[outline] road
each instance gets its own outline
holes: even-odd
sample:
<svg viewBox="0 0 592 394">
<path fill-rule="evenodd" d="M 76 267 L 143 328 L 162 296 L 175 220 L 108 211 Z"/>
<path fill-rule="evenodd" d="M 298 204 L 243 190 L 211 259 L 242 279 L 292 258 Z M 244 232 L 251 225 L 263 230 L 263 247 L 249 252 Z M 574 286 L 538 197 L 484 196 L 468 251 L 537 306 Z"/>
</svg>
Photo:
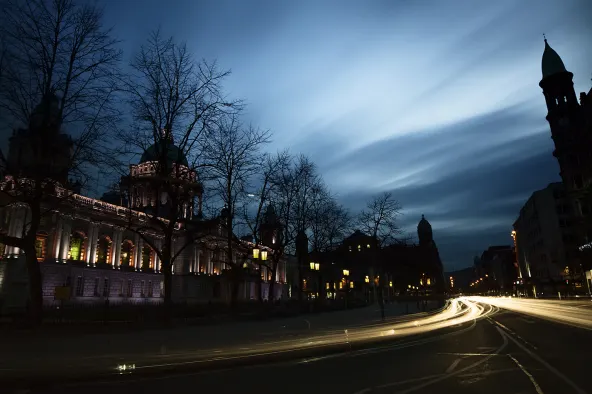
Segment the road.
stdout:
<svg viewBox="0 0 592 394">
<path fill-rule="evenodd" d="M 448 392 L 461 393 L 592 393 L 592 383 L 587 372 L 592 352 L 592 301 L 564 303 L 549 301 L 490 298 L 464 298 L 453 300 L 447 308 L 436 313 L 393 319 L 384 323 L 375 323 L 348 330 L 347 350 L 329 348 L 326 343 L 342 342 L 347 333 L 316 333 L 313 339 L 292 339 L 292 346 L 302 346 L 302 340 L 318 350 L 317 355 L 280 360 L 271 364 L 255 361 L 237 366 L 215 369 L 195 369 L 173 368 L 164 373 L 138 374 L 145 365 L 138 364 L 135 370 L 85 383 L 58 383 L 50 390 L 47 386 L 32 392 L 79 393 L 156 393 L 195 390 L 207 392 L 267 392 L 298 393 L 307 392 L 374 393 Z"/>
</svg>

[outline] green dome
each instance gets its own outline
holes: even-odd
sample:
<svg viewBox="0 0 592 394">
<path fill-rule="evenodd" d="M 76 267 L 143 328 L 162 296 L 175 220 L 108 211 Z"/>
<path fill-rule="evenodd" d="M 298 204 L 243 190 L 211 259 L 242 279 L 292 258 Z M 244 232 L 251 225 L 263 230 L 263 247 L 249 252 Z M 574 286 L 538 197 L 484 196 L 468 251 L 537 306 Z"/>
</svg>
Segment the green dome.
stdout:
<svg viewBox="0 0 592 394">
<path fill-rule="evenodd" d="M 168 162 L 167 164 L 170 166 L 174 163 L 178 163 L 188 167 L 188 161 L 184 153 L 175 145 L 171 142 L 167 142 L 167 144 L 165 147 L 161 148 L 156 144 L 150 146 L 141 156 L 140 163 L 151 161 L 158 161 L 163 150 L 167 150 L 166 151 Z"/>
<path fill-rule="evenodd" d="M 567 72 L 564 64 L 562 60 L 555 50 L 552 49 L 548 44 L 545 38 L 545 47 L 542 59 L 542 73 L 543 79 L 547 77 L 558 73 Z"/>
</svg>

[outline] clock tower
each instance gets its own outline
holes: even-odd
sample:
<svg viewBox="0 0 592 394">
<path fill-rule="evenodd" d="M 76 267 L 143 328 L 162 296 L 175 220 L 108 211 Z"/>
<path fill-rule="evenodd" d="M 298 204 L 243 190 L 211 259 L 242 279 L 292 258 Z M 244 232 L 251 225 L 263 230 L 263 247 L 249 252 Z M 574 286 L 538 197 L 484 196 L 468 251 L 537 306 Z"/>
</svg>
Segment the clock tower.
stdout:
<svg viewBox="0 0 592 394">
<path fill-rule="evenodd" d="M 543 91 L 548 111 L 546 118 L 549 124 L 555 147 L 553 154 L 558 161 L 561 177 L 568 197 L 571 203 L 571 213 L 574 221 L 573 230 L 575 238 L 575 245 L 566 245 L 566 252 L 578 261 L 577 247 L 592 241 L 592 228 L 590 224 L 592 217 L 592 200 L 589 195 L 592 190 L 592 130 L 589 113 L 588 96 L 582 92 L 579 103 L 574 89 L 573 74 L 567 70 L 560 56 L 549 45 L 545 38 L 545 47 L 542 59 L 542 79 L 539 84 Z M 580 268 L 581 260 L 573 267 L 577 272 Z"/>
</svg>

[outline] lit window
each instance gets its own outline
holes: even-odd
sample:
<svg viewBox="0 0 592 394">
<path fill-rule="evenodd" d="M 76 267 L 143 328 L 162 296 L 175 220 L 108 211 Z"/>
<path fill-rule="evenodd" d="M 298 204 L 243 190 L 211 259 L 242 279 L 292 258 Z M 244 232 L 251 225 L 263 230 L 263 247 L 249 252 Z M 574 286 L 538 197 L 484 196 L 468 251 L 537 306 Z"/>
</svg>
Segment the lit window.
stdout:
<svg viewBox="0 0 592 394">
<path fill-rule="evenodd" d="M 354 282 L 350 282 L 350 288 L 352 288 L 353 290 L 354 286 Z"/>
<path fill-rule="evenodd" d="M 46 254 L 46 243 L 47 239 L 46 236 L 42 235 L 37 235 L 35 243 L 36 255 L 38 261 L 42 261 L 45 258 Z"/>
<path fill-rule="evenodd" d="M 340 282 L 339 285 L 339 289 L 343 289 L 343 282 Z"/>
<path fill-rule="evenodd" d="M 361 245 L 358 245 L 358 251 L 361 251 Z"/>
<path fill-rule="evenodd" d="M 367 248 L 369 249 L 370 248 L 370 244 L 367 244 Z"/>
<path fill-rule="evenodd" d="M 330 288 L 330 284 L 328 281 L 326 284 L 326 289 L 329 290 Z"/>
<path fill-rule="evenodd" d="M 428 286 L 431 285 L 431 279 L 429 278 L 427 278 L 427 284 Z"/>
</svg>

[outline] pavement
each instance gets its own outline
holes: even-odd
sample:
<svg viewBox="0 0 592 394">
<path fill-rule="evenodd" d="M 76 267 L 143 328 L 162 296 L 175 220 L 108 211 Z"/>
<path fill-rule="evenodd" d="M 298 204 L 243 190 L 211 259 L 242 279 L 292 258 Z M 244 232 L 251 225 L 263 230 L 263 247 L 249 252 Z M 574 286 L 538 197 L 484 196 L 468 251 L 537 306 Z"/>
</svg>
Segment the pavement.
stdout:
<svg viewBox="0 0 592 394">
<path fill-rule="evenodd" d="M 519 300 L 469 298 L 453 301 L 445 310 L 425 314 L 394 318 L 385 323 L 374 323 L 351 331 L 366 335 L 393 332 L 390 339 L 358 347 L 353 339 L 349 350 L 283 360 L 273 363 L 255 363 L 221 368 L 171 371 L 165 374 L 144 375 L 129 371 L 102 379 L 86 382 L 62 382 L 51 387 L 33 388 L 26 392 L 71 393 L 157 393 L 187 390 L 228 393 L 243 391 L 295 393 L 310 392 L 334 392 L 358 394 L 377 393 L 546 393 L 581 393 L 592 392 L 592 381 L 588 375 L 589 363 L 592 352 L 592 332 L 583 321 L 592 321 L 592 301 L 561 304 Z M 570 319 L 574 314 L 580 320 L 575 323 Z M 397 335 L 411 329 L 408 335 Z"/>
<path fill-rule="evenodd" d="M 268 355 L 274 352 L 283 352 L 310 348 L 311 338 L 334 335 L 332 344 L 341 345 L 346 341 L 344 330 L 355 330 L 359 327 L 371 327 L 382 323 L 380 310 L 376 304 L 368 307 L 343 311 L 304 315 L 298 317 L 205 326 L 191 326 L 166 330 L 158 329 L 116 333 L 95 333 L 73 332 L 69 329 L 62 333 L 54 331 L 12 335 L 8 334 L 0 336 L 0 381 L 5 380 L 30 382 L 36 380 L 41 382 L 85 379 L 111 373 L 122 366 L 126 369 L 133 364 L 146 369 L 156 367 L 178 370 L 180 362 L 186 364 L 198 361 L 203 364 L 214 361 L 234 360 L 248 356 Z M 416 303 L 396 303 L 385 306 L 386 321 L 391 321 L 409 313 L 424 315 L 418 309 Z M 429 302 L 427 310 L 436 309 L 436 302 Z"/>
</svg>

